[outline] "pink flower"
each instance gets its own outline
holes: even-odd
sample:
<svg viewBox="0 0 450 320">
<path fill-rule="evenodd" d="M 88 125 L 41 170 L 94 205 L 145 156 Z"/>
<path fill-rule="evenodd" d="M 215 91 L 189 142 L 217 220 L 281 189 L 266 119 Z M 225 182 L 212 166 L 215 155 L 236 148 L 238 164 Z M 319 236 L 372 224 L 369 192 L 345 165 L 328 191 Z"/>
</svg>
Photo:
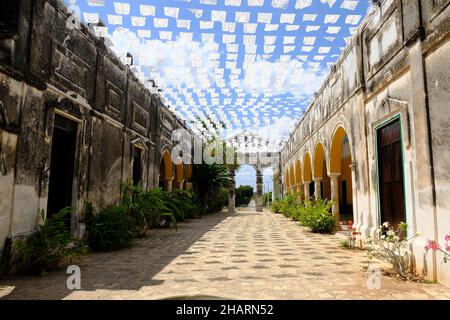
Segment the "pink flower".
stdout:
<svg viewBox="0 0 450 320">
<path fill-rule="evenodd" d="M 439 250 L 440 249 L 440 245 L 435 241 L 431 240 L 428 240 L 426 247 L 427 249 L 431 249 L 435 251 Z"/>
<path fill-rule="evenodd" d="M 450 241 L 450 233 L 448 234 L 446 234 L 445 237 L 445 241 L 448 241 L 446 242 Z"/>
<path fill-rule="evenodd" d="M 447 243 L 445 246 L 445 248 L 446 252 L 450 252 L 450 245 Z"/>
</svg>

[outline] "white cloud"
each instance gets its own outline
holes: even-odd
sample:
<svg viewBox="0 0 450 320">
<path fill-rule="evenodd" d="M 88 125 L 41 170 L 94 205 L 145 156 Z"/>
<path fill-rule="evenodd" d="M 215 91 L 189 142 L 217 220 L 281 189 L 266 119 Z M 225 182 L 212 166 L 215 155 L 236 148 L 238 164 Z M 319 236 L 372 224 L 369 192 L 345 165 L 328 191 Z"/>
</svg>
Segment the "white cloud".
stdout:
<svg viewBox="0 0 450 320">
<path fill-rule="evenodd" d="M 326 75 L 326 70 L 321 70 L 317 71 L 305 69 L 301 61 L 293 60 L 286 63 L 280 62 L 271 62 L 260 58 L 255 62 L 247 65 L 242 85 L 243 89 L 248 92 L 256 92 L 262 94 L 291 94 L 297 98 L 313 94 L 321 85 Z"/>
</svg>

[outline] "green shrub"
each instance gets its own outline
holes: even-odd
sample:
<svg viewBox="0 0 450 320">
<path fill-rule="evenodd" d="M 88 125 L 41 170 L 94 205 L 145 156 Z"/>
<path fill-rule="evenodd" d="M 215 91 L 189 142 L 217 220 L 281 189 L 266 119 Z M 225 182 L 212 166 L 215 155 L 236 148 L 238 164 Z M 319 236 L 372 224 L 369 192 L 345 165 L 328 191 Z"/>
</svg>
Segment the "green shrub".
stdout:
<svg viewBox="0 0 450 320">
<path fill-rule="evenodd" d="M 282 200 L 274 200 L 272 204 L 271 209 L 273 213 L 281 213 L 281 208 Z"/>
<path fill-rule="evenodd" d="M 241 185 L 243 186 L 239 186 L 236 190 L 236 198 L 235 196 L 236 202 L 236 206 L 240 206 L 247 205 L 249 204 L 254 194 L 254 192 L 253 187 L 246 185 Z"/>
<path fill-rule="evenodd" d="M 194 198 L 192 193 L 188 191 L 175 189 L 170 192 L 165 192 L 164 203 L 167 208 L 172 212 L 177 222 L 186 219 L 192 218 L 196 215 L 196 211 L 194 209 Z"/>
<path fill-rule="evenodd" d="M 299 214 L 298 219 L 303 226 L 310 228 L 312 232 L 317 233 L 330 233 L 334 230 L 335 224 L 335 219 L 334 215 L 330 212 L 332 205 L 332 201 L 326 200 L 319 200 L 315 201 L 308 201 L 304 207 Z"/>
<path fill-rule="evenodd" d="M 14 262 L 17 266 L 19 270 L 28 271 L 44 275 L 49 271 L 57 269 L 60 265 L 73 259 L 85 253 L 87 249 L 81 242 L 74 239 L 67 224 L 67 216 L 71 214 L 71 208 L 65 208 L 51 218 L 46 219 L 43 211 L 40 213 L 44 222 L 40 225 L 32 235 L 15 240 L 13 244 L 15 256 Z"/>
<path fill-rule="evenodd" d="M 276 213 L 281 213 L 287 217 L 300 222 L 304 226 L 310 228 L 312 232 L 319 233 L 330 233 L 333 231 L 335 224 L 335 219 L 333 215 L 330 211 L 332 206 L 332 202 L 328 200 L 308 200 L 305 202 L 300 200 L 300 194 L 287 194 L 283 199 L 274 201 L 272 205 L 272 211 Z"/>
<path fill-rule="evenodd" d="M 214 163 L 210 164 L 203 163 L 193 165 L 193 174 L 192 178 L 193 186 L 197 196 L 197 201 L 202 207 L 202 214 L 213 211 L 210 206 L 214 201 L 208 199 L 217 195 L 222 188 L 230 188 L 232 185 L 232 181 L 229 169 L 227 165 Z"/>
<path fill-rule="evenodd" d="M 287 194 L 281 201 L 280 207 L 280 211 L 284 216 L 288 217 L 292 217 L 294 213 L 293 210 L 298 207 L 303 205 L 301 200 L 300 199 L 300 195 L 295 193 L 296 194 Z"/>
<path fill-rule="evenodd" d="M 208 206 L 209 208 L 209 212 L 217 212 L 222 211 L 224 207 L 228 205 L 228 201 L 229 191 L 227 188 L 222 188 L 217 192 L 215 193 L 210 197 Z"/>
<path fill-rule="evenodd" d="M 134 185 L 129 181 L 123 185 L 124 189 L 122 200 L 122 206 L 126 208 L 127 214 L 134 219 L 135 231 L 136 235 L 140 237 L 145 236 L 147 229 L 149 228 L 161 226 L 169 226 L 171 222 L 176 226 L 176 219 L 175 214 L 177 207 L 174 203 L 176 197 L 169 195 L 160 188 L 143 191 L 141 185 Z M 182 215 L 182 209 L 178 210 L 179 215 Z"/>
<path fill-rule="evenodd" d="M 133 238 L 133 233 L 135 226 L 135 221 L 132 217 L 128 215 L 128 208 L 121 206 L 112 206 L 103 209 L 96 214 L 92 212 L 92 213 L 86 216 L 86 220 L 88 235 L 88 244 L 92 249 L 102 251 L 109 251 L 122 248 L 128 246 Z"/>
</svg>

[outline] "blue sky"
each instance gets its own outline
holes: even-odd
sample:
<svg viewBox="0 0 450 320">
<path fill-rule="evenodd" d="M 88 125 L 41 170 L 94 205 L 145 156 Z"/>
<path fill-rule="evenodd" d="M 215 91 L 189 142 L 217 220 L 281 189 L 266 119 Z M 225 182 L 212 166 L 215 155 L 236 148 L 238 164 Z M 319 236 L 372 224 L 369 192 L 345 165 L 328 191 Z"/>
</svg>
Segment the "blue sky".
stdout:
<svg viewBox="0 0 450 320">
<path fill-rule="evenodd" d="M 241 166 L 236 174 L 236 183 L 238 187 L 242 185 L 249 185 L 253 187 L 256 192 L 256 172 L 254 168 L 248 165 Z M 263 191 L 265 192 L 269 192 L 273 190 L 273 182 L 272 178 L 273 176 L 273 172 L 272 168 L 268 168 L 263 171 L 263 182 L 264 186 Z"/>
<path fill-rule="evenodd" d="M 134 59 L 132 69 L 145 85 L 150 79 L 155 80 L 167 105 L 196 131 L 207 136 L 216 135 L 226 138 L 249 133 L 270 141 L 275 149 L 286 139 L 308 105 L 312 96 L 322 83 L 331 65 L 338 59 L 348 40 L 366 15 L 372 1 L 364 0 L 119 0 L 65 0 L 80 16 L 82 21 L 91 24 L 98 35 L 106 38 L 111 48 L 127 64 L 126 53 L 131 53 Z M 207 130 L 200 125 L 198 118 L 208 125 Z M 98 26 L 100 19 L 106 27 Z"/>
<path fill-rule="evenodd" d="M 170 107 L 195 128 L 199 117 L 210 123 L 225 124 L 218 134 L 225 136 L 233 135 L 240 130 L 253 130 L 274 140 L 285 138 L 292 126 L 300 117 L 314 92 L 320 85 L 331 64 L 336 61 L 346 44 L 346 39 L 362 20 L 369 7 L 368 0 L 215 0 L 65 0 L 73 3 L 80 8 L 81 19 L 94 25 L 101 19 L 107 29 L 96 27 L 96 32 L 111 39 L 114 51 L 123 58 L 129 51 L 134 55 L 135 73 L 144 81 L 154 78 L 163 91 L 163 96 Z"/>
</svg>

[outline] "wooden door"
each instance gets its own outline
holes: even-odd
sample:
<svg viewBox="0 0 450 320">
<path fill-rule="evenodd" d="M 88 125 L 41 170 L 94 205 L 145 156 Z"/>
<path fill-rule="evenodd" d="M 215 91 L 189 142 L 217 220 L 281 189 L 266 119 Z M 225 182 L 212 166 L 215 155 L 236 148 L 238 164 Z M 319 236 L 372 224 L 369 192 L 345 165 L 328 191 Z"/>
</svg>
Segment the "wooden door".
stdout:
<svg viewBox="0 0 450 320">
<path fill-rule="evenodd" d="M 388 222 L 396 226 L 401 222 L 405 222 L 404 189 L 404 183 L 401 131 L 400 120 L 396 120 L 377 130 L 378 156 L 378 167 L 379 189 L 381 216 L 381 223 Z"/>
</svg>

